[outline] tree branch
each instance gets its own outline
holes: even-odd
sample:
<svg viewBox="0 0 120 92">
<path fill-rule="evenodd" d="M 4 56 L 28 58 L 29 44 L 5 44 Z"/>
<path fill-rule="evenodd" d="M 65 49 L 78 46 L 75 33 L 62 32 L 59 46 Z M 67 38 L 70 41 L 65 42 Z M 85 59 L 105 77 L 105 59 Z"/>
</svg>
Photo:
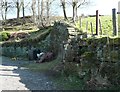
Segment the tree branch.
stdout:
<svg viewBox="0 0 120 92">
<path fill-rule="evenodd" d="M 86 0 L 82 0 L 84 1 L 78 5 L 77 8 L 79 8 L 81 6 L 86 4 L 88 2 Z"/>
</svg>

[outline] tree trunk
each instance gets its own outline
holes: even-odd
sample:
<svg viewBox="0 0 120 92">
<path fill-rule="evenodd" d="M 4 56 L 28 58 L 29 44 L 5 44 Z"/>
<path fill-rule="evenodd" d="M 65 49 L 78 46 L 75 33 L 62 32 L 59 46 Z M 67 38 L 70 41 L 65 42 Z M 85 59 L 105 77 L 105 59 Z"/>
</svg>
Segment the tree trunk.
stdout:
<svg viewBox="0 0 120 92">
<path fill-rule="evenodd" d="M 6 0 L 5 1 L 5 22 L 7 18 L 7 11 L 8 9 Z"/>
<path fill-rule="evenodd" d="M 65 6 L 65 0 L 61 0 L 62 7 L 63 7 L 64 19 L 67 20 L 67 18 Z"/>
<path fill-rule="evenodd" d="M 19 19 L 20 8 L 19 4 L 19 0 L 17 0 L 16 4 L 17 6 L 16 5 L 17 11 L 17 19 Z"/>
<path fill-rule="evenodd" d="M 75 21 L 75 2 L 73 2 L 73 21 Z"/>
<path fill-rule="evenodd" d="M 76 2 L 75 11 L 75 20 L 77 20 L 77 4 Z"/>
<path fill-rule="evenodd" d="M 3 0 L 0 0 L 0 13 L 3 21 L 4 21 L 4 17 L 3 4 Z M 1 22 L 0 24 L 2 24 Z"/>
<path fill-rule="evenodd" d="M 35 7 L 36 3 L 36 0 L 32 0 L 32 7 L 33 17 L 33 21 L 35 24 L 36 20 L 36 16 L 35 18 L 36 13 L 35 15 L 36 11 Z"/>
<path fill-rule="evenodd" d="M 44 28 L 44 22 L 43 24 L 44 20 L 43 22 L 44 16 L 43 15 L 44 11 L 43 13 L 44 9 L 44 2 L 45 1 L 41 0 L 41 23 Z"/>
<path fill-rule="evenodd" d="M 40 27 L 40 0 L 38 0 L 38 27 Z"/>
<path fill-rule="evenodd" d="M 73 0 L 72 4 L 73 2 L 73 21 L 74 23 L 77 17 L 77 5 L 78 1 L 77 0 Z"/>
<path fill-rule="evenodd" d="M 24 4 L 24 0 L 22 0 L 22 6 L 23 18 L 23 23 L 25 23 L 25 11 Z"/>
<path fill-rule="evenodd" d="M 47 10 L 47 23 L 49 26 L 50 22 L 49 18 L 50 16 L 49 17 L 50 11 L 50 4 L 49 0 L 47 0 L 46 4 Z"/>
</svg>

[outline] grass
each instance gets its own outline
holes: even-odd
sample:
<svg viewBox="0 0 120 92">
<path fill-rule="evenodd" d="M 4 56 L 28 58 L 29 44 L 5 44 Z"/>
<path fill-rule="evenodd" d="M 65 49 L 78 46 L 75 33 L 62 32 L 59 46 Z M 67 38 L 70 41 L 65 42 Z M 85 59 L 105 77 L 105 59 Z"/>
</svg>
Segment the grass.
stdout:
<svg viewBox="0 0 120 92">
<path fill-rule="evenodd" d="M 32 36 L 32 35 L 29 37 L 24 39 L 15 40 L 15 41 L 13 40 L 13 41 L 6 41 L 1 43 L 2 44 L 2 46 L 13 46 L 16 45 L 16 48 L 17 46 L 24 46 L 25 47 L 25 46 L 28 46 L 28 43 L 34 45 L 41 41 L 41 40 L 44 40 L 49 33 L 50 32 L 50 29 L 47 29 L 41 32 L 41 31 L 38 31 L 38 33 L 36 34 L 36 36 Z M 40 32 L 40 33 L 39 33 Z"/>
<path fill-rule="evenodd" d="M 42 71 L 42 72 L 45 71 L 45 72 L 51 70 L 57 65 L 60 63 L 59 58 L 58 58 L 54 60 L 49 62 L 39 63 L 35 63 L 35 62 L 27 64 L 28 65 L 24 65 L 24 67 L 26 67 L 33 71 L 39 72 Z"/>
<path fill-rule="evenodd" d="M 79 70 L 77 66 L 76 67 L 76 63 L 70 62 L 65 62 L 64 64 L 64 68 L 62 68 L 61 75 L 54 78 L 53 80 L 56 85 L 58 85 L 58 88 L 62 88 L 64 90 L 80 90 L 84 89 L 85 85 L 85 83 L 83 79 L 80 79 L 79 75 L 78 77 L 78 70 Z"/>
<path fill-rule="evenodd" d="M 102 28 L 102 34 L 105 35 L 112 35 L 112 29 L 113 31 L 112 24 L 112 16 L 101 16 L 99 17 L 101 22 Z M 93 32 L 95 35 L 96 27 L 96 18 L 94 17 L 88 17 L 86 18 L 82 18 L 82 27 L 80 28 L 80 22 L 78 22 L 80 21 L 76 22 L 76 27 L 79 29 L 82 29 L 84 33 L 85 31 L 86 33 L 86 24 L 88 21 L 88 34 L 91 34 L 91 29 L 90 24 L 92 21 L 93 28 Z"/>
<path fill-rule="evenodd" d="M 65 77 L 64 75 L 62 76 L 61 76 L 54 78 L 53 82 L 57 85 L 60 90 L 62 87 L 62 90 L 83 90 L 85 86 L 85 85 L 84 81 L 77 77 L 73 75 L 74 76 Z"/>
<path fill-rule="evenodd" d="M 5 31 L 6 32 L 12 33 L 16 32 L 20 32 L 18 31 L 22 30 L 26 32 L 33 32 L 37 30 L 38 30 L 38 28 L 32 24 L 31 23 L 27 23 L 23 25 L 9 26 L 3 26 L 4 30 L 1 29 L 0 32 L 0 34 Z"/>
</svg>

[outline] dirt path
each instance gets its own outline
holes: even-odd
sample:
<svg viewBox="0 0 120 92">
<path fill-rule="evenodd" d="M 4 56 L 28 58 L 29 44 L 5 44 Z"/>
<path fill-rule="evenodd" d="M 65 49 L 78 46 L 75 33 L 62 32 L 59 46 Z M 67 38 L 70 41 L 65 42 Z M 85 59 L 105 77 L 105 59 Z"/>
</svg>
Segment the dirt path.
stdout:
<svg viewBox="0 0 120 92">
<path fill-rule="evenodd" d="M 22 65 L 23 63 L 23 61 L 13 61 L 10 59 L 6 57 L 2 57 L 0 55 L 0 58 L 2 58 L 2 64 L 0 64 L 0 91 L 3 90 L 52 90 L 56 89 L 56 88 L 52 81 L 51 82 L 48 76 L 47 76 L 43 73 L 36 73 L 32 72 L 25 68 L 21 67 L 21 63 Z M 29 62 L 24 62 L 24 63 L 28 63 Z"/>
</svg>

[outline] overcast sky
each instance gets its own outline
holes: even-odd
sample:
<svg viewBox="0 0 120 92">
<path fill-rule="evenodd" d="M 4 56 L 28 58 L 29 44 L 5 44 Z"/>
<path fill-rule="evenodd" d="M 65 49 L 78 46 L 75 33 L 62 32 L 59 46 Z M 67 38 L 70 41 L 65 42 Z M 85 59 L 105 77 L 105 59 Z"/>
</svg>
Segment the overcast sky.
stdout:
<svg viewBox="0 0 120 92">
<path fill-rule="evenodd" d="M 96 10 L 99 10 L 100 14 L 105 15 L 111 15 L 112 13 L 112 9 L 114 8 L 118 9 L 118 1 L 120 1 L 120 0 L 89 0 L 93 2 L 88 6 L 85 7 L 85 6 L 78 9 L 78 15 L 85 14 L 86 15 L 95 14 Z M 54 6 L 52 6 L 52 11 L 55 11 L 54 14 L 57 15 L 63 16 L 62 6 L 60 9 L 60 5 L 56 3 L 60 1 L 61 0 L 56 1 L 58 0 L 55 1 L 57 2 L 54 2 Z M 7 16 L 7 18 L 15 18 L 16 16 L 16 9 L 13 9 L 11 12 L 10 10 Z M 72 16 L 72 7 L 67 6 L 66 12 L 67 10 L 67 16 Z M 26 15 L 31 15 L 32 13 L 30 8 L 29 8 L 25 10 L 26 14 L 25 12 Z M 25 0 L 26 2 L 30 0 Z M 22 11 L 20 15 L 22 16 Z M 30 3 L 29 5 L 31 5 Z"/>
</svg>

